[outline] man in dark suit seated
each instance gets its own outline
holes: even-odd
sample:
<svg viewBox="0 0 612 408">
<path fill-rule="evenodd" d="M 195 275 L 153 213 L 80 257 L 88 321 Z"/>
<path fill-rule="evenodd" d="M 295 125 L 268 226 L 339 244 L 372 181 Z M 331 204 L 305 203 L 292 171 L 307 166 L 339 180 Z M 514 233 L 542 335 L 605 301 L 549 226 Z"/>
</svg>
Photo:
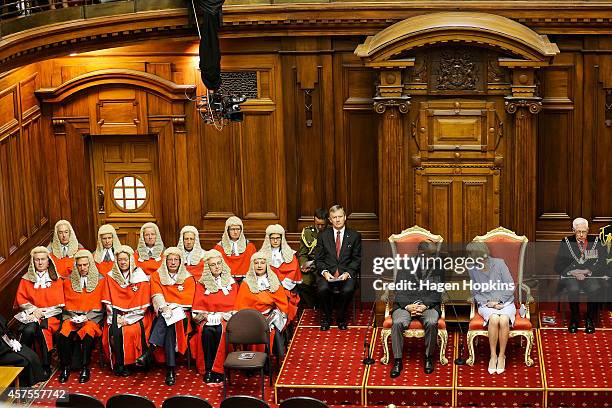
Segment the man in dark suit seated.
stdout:
<svg viewBox="0 0 612 408">
<path fill-rule="evenodd" d="M 589 228 L 587 219 L 577 217 L 573 222 L 574 235 L 566 237 L 561 241 L 555 261 L 555 271 L 561 276 L 560 289 L 567 291 L 571 315 L 568 329 L 570 333 L 576 333 L 578 329 L 579 317 L 579 295 L 581 290 L 585 292 L 588 299 L 585 326 L 585 333 L 594 333 L 595 329 L 594 323 L 597 306 L 597 299 L 603 286 L 604 280 L 599 278 L 603 275 L 603 262 L 600 262 L 598 238 L 588 235 Z"/>
<path fill-rule="evenodd" d="M 319 274 L 317 282 L 317 291 L 323 311 L 321 326 L 322 331 L 329 330 L 333 306 L 333 298 L 337 296 L 339 304 L 337 313 L 338 329 L 347 330 L 346 309 L 352 297 L 356 287 L 356 281 L 361 265 L 361 237 L 360 233 L 345 226 L 346 214 L 342 205 L 333 205 L 329 211 L 329 218 L 333 228 L 328 228 L 319 233 L 317 242 L 315 264 Z"/>
<path fill-rule="evenodd" d="M 397 271 L 395 284 L 410 284 L 413 289 L 399 290 L 395 291 L 395 299 L 392 314 L 392 330 L 391 335 L 394 364 L 390 373 L 391 379 L 399 376 L 402 370 L 402 361 L 404 337 L 402 332 L 409 328 L 412 319 L 417 319 L 421 321 L 425 332 L 425 357 L 424 370 L 426 374 L 431 374 L 434 370 L 433 353 L 437 342 L 438 320 L 441 313 L 441 292 L 429 288 L 442 282 L 443 278 L 443 272 L 441 268 L 441 259 L 437 257 L 437 245 L 429 241 L 422 241 L 418 246 L 417 259 L 422 259 L 422 263 L 414 270 L 401 269 Z M 421 282 L 428 286 L 422 288 Z"/>
</svg>

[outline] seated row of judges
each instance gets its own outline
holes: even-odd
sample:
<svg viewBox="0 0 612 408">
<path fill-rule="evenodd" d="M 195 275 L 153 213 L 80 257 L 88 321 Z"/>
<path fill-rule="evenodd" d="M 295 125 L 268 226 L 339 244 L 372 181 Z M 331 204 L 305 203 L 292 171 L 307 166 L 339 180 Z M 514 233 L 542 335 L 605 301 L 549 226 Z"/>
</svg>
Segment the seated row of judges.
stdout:
<svg viewBox="0 0 612 408">
<path fill-rule="evenodd" d="M 53 239 L 48 248 L 36 247 L 31 252 L 31 263 L 18 288 L 14 305 L 22 310 L 15 317 L 20 323 L 21 340 L 24 345 L 37 351 L 44 370 L 43 377 L 48 377 L 50 370 L 50 351 L 57 348 L 60 364 L 59 382 L 67 382 L 73 370 L 80 371 L 79 382 L 86 383 L 90 377 L 89 367 L 95 338 L 101 337 L 104 352 L 116 376 L 129 376 L 132 364 L 147 366 L 154 361 L 165 362 L 167 367 L 166 384 L 173 385 L 176 380 L 176 353 L 185 354 L 189 348 L 206 383 L 222 382 L 225 356 L 224 329 L 226 323 L 236 311 L 248 308 L 259 310 L 270 321 L 271 341 L 278 356 L 282 357 L 284 350 L 283 329 L 296 317 L 299 298 L 295 287 L 302 282 L 300 267 L 294 252 L 287 243 L 283 226 L 275 225 L 268 226 L 263 246 L 259 252 L 245 237 L 241 220 L 236 217 L 229 217 L 222 239 L 210 252 L 202 250 L 196 228 L 188 225 L 182 229 L 177 247 L 165 248 L 157 226 L 151 222 L 142 225 L 137 251 L 120 243 L 115 230 L 111 225 L 102 225 L 99 230 L 96 250 L 92 253 L 80 245 L 69 222 L 61 219 L 55 226 Z"/>
</svg>

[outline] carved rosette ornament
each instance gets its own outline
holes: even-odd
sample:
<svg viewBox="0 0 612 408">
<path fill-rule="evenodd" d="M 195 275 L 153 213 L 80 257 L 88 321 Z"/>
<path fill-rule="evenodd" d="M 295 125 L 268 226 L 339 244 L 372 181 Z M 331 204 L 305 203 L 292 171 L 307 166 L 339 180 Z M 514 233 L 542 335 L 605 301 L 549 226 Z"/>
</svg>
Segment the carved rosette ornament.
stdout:
<svg viewBox="0 0 612 408">
<path fill-rule="evenodd" d="M 542 110 L 542 105 L 541 98 L 534 98 L 532 99 L 516 99 L 506 100 L 505 104 L 505 108 L 508 113 L 512 114 L 516 113 L 519 108 L 527 108 L 531 114 L 537 114 Z"/>
<path fill-rule="evenodd" d="M 374 99 L 373 108 L 376 113 L 382 114 L 386 111 L 387 107 L 397 107 L 400 113 L 405 114 L 410 110 L 410 97 L 405 96 L 403 97 L 395 97 L 391 98 L 381 97 L 376 97 L 372 99 Z"/>
</svg>

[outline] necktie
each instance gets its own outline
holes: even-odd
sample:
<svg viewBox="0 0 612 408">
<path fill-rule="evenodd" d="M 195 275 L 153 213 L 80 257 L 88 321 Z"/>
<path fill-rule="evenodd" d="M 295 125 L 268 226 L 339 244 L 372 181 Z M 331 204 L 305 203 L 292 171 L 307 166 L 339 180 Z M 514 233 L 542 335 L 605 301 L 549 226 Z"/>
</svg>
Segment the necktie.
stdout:
<svg viewBox="0 0 612 408">
<path fill-rule="evenodd" d="M 153 258 L 153 255 L 152 250 L 148 249 L 150 250 L 148 252 L 149 258 Z"/>
<path fill-rule="evenodd" d="M 337 231 L 335 245 L 336 243 L 336 251 L 337 259 L 339 259 L 341 246 L 340 233 L 340 231 Z M 338 268 L 334 274 L 335 279 L 336 278 L 339 277 L 340 273 Z"/>
<path fill-rule="evenodd" d="M 107 262 L 111 260 L 110 257 L 109 251 L 107 250 L 106 249 L 104 260 L 104 262 Z"/>
<path fill-rule="evenodd" d="M 67 255 L 67 246 L 62 246 L 62 257 L 66 257 Z"/>
</svg>

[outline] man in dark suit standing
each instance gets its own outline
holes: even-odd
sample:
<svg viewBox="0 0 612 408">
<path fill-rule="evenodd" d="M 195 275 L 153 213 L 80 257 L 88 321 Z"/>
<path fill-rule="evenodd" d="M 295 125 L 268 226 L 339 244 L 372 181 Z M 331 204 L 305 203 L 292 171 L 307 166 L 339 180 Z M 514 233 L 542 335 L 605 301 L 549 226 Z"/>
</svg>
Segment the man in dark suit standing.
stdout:
<svg viewBox="0 0 612 408">
<path fill-rule="evenodd" d="M 332 312 L 333 297 L 337 296 L 339 300 L 337 316 L 339 330 L 347 330 L 346 315 L 346 309 L 356 288 L 356 281 L 361 265 L 361 237 L 360 233 L 345 226 L 346 220 L 346 214 L 342 205 L 333 205 L 329 211 L 329 217 L 332 227 L 327 229 L 320 233 L 317 243 L 315 263 L 318 274 L 317 291 L 323 311 L 321 326 L 322 331 L 329 330 Z"/>
</svg>

